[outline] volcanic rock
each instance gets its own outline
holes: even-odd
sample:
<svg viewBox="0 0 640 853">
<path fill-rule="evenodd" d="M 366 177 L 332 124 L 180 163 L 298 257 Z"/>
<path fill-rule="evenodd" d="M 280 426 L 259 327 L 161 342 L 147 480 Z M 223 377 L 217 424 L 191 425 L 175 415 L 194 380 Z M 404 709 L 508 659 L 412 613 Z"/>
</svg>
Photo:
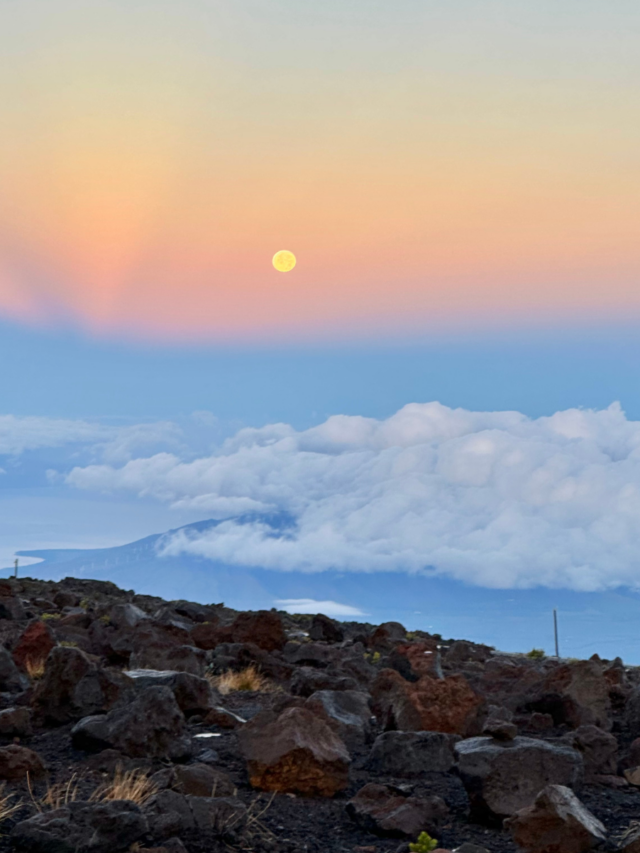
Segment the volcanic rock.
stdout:
<svg viewBox="0 0 640 853">
<path fill-rule="evenodd" d="M 434 835 L 439 821 L 448 814 L 448 807 L 442 798 L 435 796 L 424 798 L 403 795 L 399 790 L 385 785 L 370 783 L 359 790 L 346 806 L 347 813 L 359 825 L 368 831 L 381 836 L 416 839 L 422 830 Z"/>
<path fill-rule="evenodd" d="M 442 679 L 424 677 L 415 683 L 407 682 L 395 670 L 383 669 L 371 687 L 374 713 L 384 728 L 411 731 L 427 730 L 459 734 L 464 736 L 478 731 L 477 724 L 478 712 L 483 703 L 481 697 L 476 694 L 462 675 L 455 675 Z"/>
<path fill-rule="evenodd" d="M 305 708 L 289 707 L 278 715 L 272 712 L 259 714 L 247 723 L 239 732 L 239 742 L 247 763 L 250 780 L 253 787 L 281 792 L 288 792 L 328 797 L 345 788 L 348 780 L 349 755 L 344 744 L 323 719 Z"/>
<path fill-rule="evenodd" d="M 114 853 L 128 849 L 130 845 L 140 840 L 148 831 L 148 825 L 138 806 L 128 801 L 115 801 L 96 803 L 76 801 L 54 811 L 44 812 L 17 824 L 10 835 L 16 849 L 37 853 L 78 853 L 83 850 L 95 853 Z"/>
<path fill-rule="evenodd" d="M 42 776 L 46 771 L 45 765 L 39 755 L 31 749 L 15 744 L 11 744 L 0 748 L 0 779 L 9 780 L 24 779 L 28 774 L 31 778 Z"/>
<path fill-rule="evenodd" d="M 489 823 L 503 818 L 531 805 L 541 790 L 550 784 L 564 785 L 575 788 L 581 784 L 583 776 L 583 763 L 581 754 L 574 749 L 524 737 L 518 737 L 502 744 L 492 738 L 479 737 L 461 741 L 454 747 L 458 758 L 458 770 L 470 800 L 472 816 L 476 820 Z"/>
<path fill-rule="evenodd" d="M 406 732 L 390 731 L 383 733 L 376 738 L 366 763 L 367 769 L 375 773 L 398 777 L 416 777 L 428 772 L 446 772 L 454 765 L 454 747 L 459 738 L 458 736 L 439 732 Z"/>
<path fill-rule="evenodd" d="M 52 630 L 42 620 L 34 620 L 27 627 L 20 637 L 16 646 L 13 651 L 13 659 L 19 667 L 24 668 L 27 661 L 38 663 L 45 660 L 56 643 Z"/>
<path fill-rule="evenodd" d="M 26 707 L 12 707 L 0 711 L 0 735 L 7 736 L 15 736 L 22 737 L 30 735 L 32 731 L 31 724 L 31 720 L 32 714 L 30 709 Z"/>
<path fill-rule="evenodd" d="M 88 751 L 98 751 L 109 748 L 115 749 L 131 757 L 166 758 L 174 760 L 184 759 L 192 754 L 193 746 L 187 732 L 184 716 L 177 703 L 173 693 L 167 686 L 146 687 L 128 704 L 113 709 L 108 714 L 83 718 L 71 731 L 74 747 Z"/>
<path fill-rule="evenodd" d="M 533 805 L 518 811 L 516 815 L 506 821 L 505 826 L 510 829 L 514 840 L 525 853 L 583 853 L 605 839 L 606 833 L 605 827 L 582 803 L 568 787 L 551 783 L 538 794 Z"/>
<path fill-rule="evenodd" d="M 336 731 L 345 743 L 364 743 L 370 731 L 372 713 L 369 706 L 370 696 L 366 693 L 354 690 L 343 691 L 323 690 L 315 693 L 307 699 L 306 705 L 311 711 L 324 713 L 337 724 Z"/>
<path fill-rule="evenodd" d="M 213 688 L 208 680 L 187 672 L 147 670 L 129 670 L 124 673 L 132 680 L 137 689 L 153 686 L 166 686 L 171 689 L 181 710 L 188 716 L 194 714 L 206 714 L 220 702 L 220 696 Z"/>
<path fill-rule="evenodd" d="M 331 643 L 341 643 L 344 639 L 344 630 L 339 623 L 322 614 L 316 614 L 313 617 L 309 631 L 309 636 L 311 640 L 318 641 L 323 641 Z"/>
<path fill-rule="evenodd" d="M 232 797 L 211 797 L 187 796 L 175 791 L 165 790 L 153 796 L 144 806 L 143 811 L 149 825 L 149 832 L 154 839 L 163 840 L 190 831 L 197 830 L 206 837 L 214 834 L 226 836 L 232 836 L 243 828 L 247 819 L 247 810 L 243 803 Z"/>
<path fill-rule="evenodd" d="M 34 706 L 49 723 L 61 724 L 90 715 L 107 711 L 131 688 L 132 684 L 128 678 L 118 671 L 101 669 L 84 653 L 77 648 L 57 646 L 53 649 L 47 659 L 43 678 L 37 686 L 34 696 Z"/>
</svg>

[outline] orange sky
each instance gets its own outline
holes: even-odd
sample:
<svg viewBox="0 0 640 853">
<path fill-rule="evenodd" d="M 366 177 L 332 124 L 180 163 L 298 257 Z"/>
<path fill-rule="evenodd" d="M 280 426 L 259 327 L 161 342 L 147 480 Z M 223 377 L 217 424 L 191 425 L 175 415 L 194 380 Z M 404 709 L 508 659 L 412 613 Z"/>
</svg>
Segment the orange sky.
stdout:
<svg viewBox="0 0 640 853">
<path fill-rule="evenodd" d="M 544 0 L 534 15 L 524 2 L 461 3 L 457 10 L 406 0 L 391 17 L 387 4 L 332 1 L 314 12 L 288 0 L 222 3 L 213 8 L 191 0 L 137 4 L 59 1 L 54 14 L 43 0 L 23 0 L 0 10 L 0 99 L 4 125 L 0 146 L 0 313 L 29 323 L 71 323 L 101 335 L 239 341 L 402 335 L 453 328 L 537 322 L 567 322 L 640 315 L 640 209 L 639 122 L 640 18 L 631 5 L 614 0 L 604 18 L 590 2 L 574 22 Z M 285 276 L 272 270 L 271 257 L 280 247 L 295 251 L 299 265 Z"/>
</svg>

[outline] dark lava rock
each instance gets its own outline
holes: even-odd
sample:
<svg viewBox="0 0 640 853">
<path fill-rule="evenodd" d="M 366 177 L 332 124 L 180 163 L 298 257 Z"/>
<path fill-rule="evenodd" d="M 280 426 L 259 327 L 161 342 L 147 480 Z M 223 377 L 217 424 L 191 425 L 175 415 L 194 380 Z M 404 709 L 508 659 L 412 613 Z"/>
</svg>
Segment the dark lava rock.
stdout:
<svg viewBox="0 0 640 853">
<path fill-rule="evenodd" d="M 187 731 L 185 718 L 176 701 L 173 692 L 167 687 L 146 687 L 127 705 L 115 708 L 106 715 L 90 716 L 81 720 L 71 731 L 74 747 L 88 751 L 98 751 L 109 748 L 115 749 L 131 757 L 167 758 L 180 761 L 193 753 L 193 745 Z"/>
<path fill-rule="evenodd" d="M 461 741 L 454 746 L 458 760 L 458 771 L 469 796 L 473 818 L 482 822 L 499 820 L 533 804 L 534 798 L 549 784 L 558 784 L 576 788 L 581 784 L 583 777 L 583 762 L 580 753 L 573 749 L 530 738 L 518 737 L 503 744 L 491 738 L 479 737 Z"/>
<path fill-rule="evenodd" d="M 437 732 L 405 732 L 391 731 L 383 733 L 376 738 L 366 763 L 366 768 L 374 773 L 398 777 L 416 777 L 429 772 L 447 772 L 454 764 L 454 746 L 459 741 L 459 736 Z"/>
<path fill-rule="evenodd" d="M 37 853 L 113 853 L 128 849 L 130 845 L 140 840 L 148 831 L 148 824 L 137 805 L 128 801 L 115 801 L 99 803 L 76 801 L 56 810 L 39 814 L 16 825 L 11 836 L 13 844 L 17 849 Z"/>
<path fill-rule="evenodd" d="M 399 790 L 385 785 L 368 783 L 349 802 L 346 807 L 347 813 L 357 824 L 368 831 L 381 836 L 416 839 L 421 831 L 426 831 L 431 835 L 435 834 L 438 823 L 447 816 L 449 810 L 445 802 L 438 796 L 423 798 L 403 795 Z"/>
</svg>

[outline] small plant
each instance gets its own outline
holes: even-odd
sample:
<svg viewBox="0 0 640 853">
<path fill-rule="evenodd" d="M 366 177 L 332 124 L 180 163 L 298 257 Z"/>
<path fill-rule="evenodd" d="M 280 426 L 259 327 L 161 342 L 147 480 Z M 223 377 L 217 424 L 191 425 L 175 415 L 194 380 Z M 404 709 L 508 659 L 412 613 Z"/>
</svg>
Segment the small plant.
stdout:
<svg viewBox="0 0 640 853">
<path fill-rule="evenodd" d="M 106 625 L 109 625 L 111 620 L 109 614 L 105 614 L 99 617 L 99 621 Z"/>
<path fill-rule="evenodd" d="M 62 640 L 60 641 L 59 641 L 58 645 L 62 647 L 73 648 L 78 648 L 78 643 L 74 641 Z"/>
<path fill-rule="evenodd" d="M 375 665 L 379 663 L 381 658 L 381 655 L 379 651 L 375 651 L 372 656 L 371 659 L 371 663 Z"/>
<path fill-rule="evenodd" d="M 118 800 L 128 800 L 140 806 L 144 805 L 158 790 L 157 785 L 151 780 L 146 772 L 136 769 L 125 771 L 121 766 L 117 766 L 113 779 L 97 788 L 90 797 L 90 802 L 100 802 Z"/>
<path fill-rule="evenodd" d="M 24 664 L 25 670 L 28 676 L 31 681 L 38 681 L 44 676 L 46 663 L 46 658 L 41 658 L 35 659 L 31 658 L 27 658 Z"/>
<path fill-rule="evenodd" d="M 58 620 L 62 617 L 60 613 L 50 613 L 46 612 L 41 615 L 41 620 L 46 621 Z"/>
<path fill-rule="evenodd" d="M 437 840 L 433 839 L 428 833 L 423 831 L 419 836 L 417 842 L 413 842 L 409 844 L 410 853 L 430 853 L 437 848 L 438 844 Z"/>
<path fill-rule="evenodd" d="M 527 653 L 526 652 L 526 656 L 531 659 L 538 660 L 544 659 L 545 653 L 543 649 L 534 648 Z"/>
<path fill-rule="evenodd" d="M 207 673 L 207 677 L 211 684 L 224 695 L 237 691 L 270 692 L 275 689 L 274 685 L 264 676 L 263 676 L 253 664 L 238 672 L 235 672 L 230 670 L 218 676 Z"/>
</svg>

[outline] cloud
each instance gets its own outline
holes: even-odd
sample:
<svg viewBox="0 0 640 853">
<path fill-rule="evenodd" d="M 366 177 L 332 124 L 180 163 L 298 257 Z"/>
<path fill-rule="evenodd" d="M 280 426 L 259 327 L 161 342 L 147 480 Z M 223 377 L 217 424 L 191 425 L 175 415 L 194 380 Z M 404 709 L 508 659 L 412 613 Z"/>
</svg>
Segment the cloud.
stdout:
<svg viewBox="0 0 640 853">
<path fill-rule="evenodd" d="M 17 456 L 27 451 L 45 448 L 58 448 L 67 445 L 90 446 L 99 457 L 112 464 L 124 463 L 141 451 L 152 451 L 162 447 L 181 447 L 182 430 L 172 422 L 157 422 L 118 426 L 105 425 L 99 422 L 41 417 L 18 417 L 11 415 L 0 415 L 0 455 Z"/>
<path fill-rule="evenodd" d="M 284 423 L 240 431 L 211 455 L 189 461 L 167 452 L 132 460 L 119 467 L 109 464 L 73 468 L 66 481 L 79 488 L 101 491 L 123 490 L 212 514 L 220 523 L 196 534 L 178 533 L 163 540 L 164 554 L 190 553 L 229 564 L 308 572 L 336 569 L 343 571 L 433 573 L 489 587 L 530 587 L 539 585 L 587 590 L 640 584 L 640 423 L 629 421 L 617 403 L 602 411 L 569 410 L 533 420 L 517 412 L 472 412 L 432 403 L 410 404 L 386 420 L 338 415 L 311 429 L 299 432 Z M 273 518 L 289 518 L 285 526 Z"/>
<path fill-rule="evenodd" d="M 0 455 L 17 455 L 26 451 L 49 447 L 59 447 L 66 444 L 94 442 L 107 439 L 113 431 L 100 424 L 77 420 L 58 419 L 42 417 L 18 417 L 11 415 L 0 415 Z"/>
<path fill-rule="evenodd" d="M 366 614 L 358 608 L 329 600 L 321 601 L 307 598 L 305 599 L 288 599 L 276 600 L 275 604 L 288 613 L 309 614 L 314 614 L 321 613 L 327 616 L 337 617 L 340 616 L 362 616 Z"/>
</svg>

